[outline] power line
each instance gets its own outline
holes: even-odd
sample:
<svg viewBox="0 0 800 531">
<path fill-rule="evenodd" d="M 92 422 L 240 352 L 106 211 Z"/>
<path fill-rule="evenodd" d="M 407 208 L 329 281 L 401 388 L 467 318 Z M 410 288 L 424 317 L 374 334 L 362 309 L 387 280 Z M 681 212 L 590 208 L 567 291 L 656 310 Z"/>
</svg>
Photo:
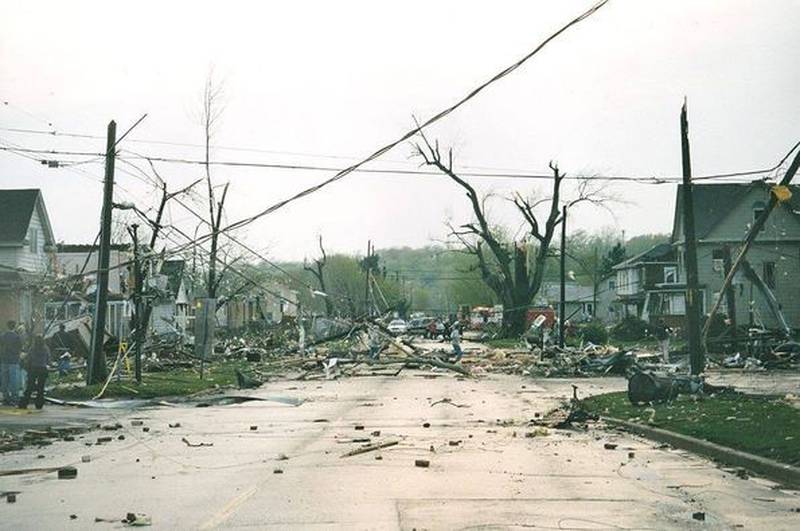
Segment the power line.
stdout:
<svg viewBox="0 0 800 531">
<path fill-rule="evenodd" d="M 318 184 L 308 188 L 274 204 L 259 213 L 229 225 L 216 232 L 226 232 L 243 227 L 293 202 L 309 195 L 343 178 L 364 165 L 380 157 L 398 145 L 410 139 L 419 133 L 423 128 L 428 127 L 444 118 L 471 100 L 488 87 L 513 72 L 533 57 L 549 43 L 570 28 L 584 20 L 606 5 L 609 0 L 602 0 L 563 26 L 544 40 L 530 52 L 471 91 L 452 105 L 446 108 L 405 133 L 395 140 L 378 149 L 359 162 L 339 171 L 333 176 Z M 193 245 L 197 245 L 211 238 L 214 233 L 201 236 Z"/>
<path fill-rule="evenodd" d="M 347 170 L 335 167 L 314 165 L 235 161 L 231 160 L 225 161 L 208 161 L 209 165 L 218 166 L 252 168 L 266 168 L 271 169 L 334 172 L 342 172 Z M 639 176 L 604 175 L 576 176 L 566 175 L 565 179 L 578 181 L 593 180 L 633 182 L 652 184 L 667 184 L 680 182 L 680 178 L 673 176 L 664 177 L 652 176 L 647 177 Z M 552 175 L 535 173 L 511 172 L 482 172 L 465 171 L 457 173 L 461 176 L 479 178 L 523 179 L 540 180 L 552 180 Z M 425 170 L 370 168 L 358 168 L 350 171 L 359 173 L 440 177 L 441 173 Z M 138 158 L 156 162 L 196 165 L 204 166 L 207 162 L 197 159 L 175 158 L 145 155 L 126 150 Z M 764 174 L 777 168 L 771 168 L 732 173 L 712 174 L 698 177 L 693 180 L 705 180 Z"/>
</svg>

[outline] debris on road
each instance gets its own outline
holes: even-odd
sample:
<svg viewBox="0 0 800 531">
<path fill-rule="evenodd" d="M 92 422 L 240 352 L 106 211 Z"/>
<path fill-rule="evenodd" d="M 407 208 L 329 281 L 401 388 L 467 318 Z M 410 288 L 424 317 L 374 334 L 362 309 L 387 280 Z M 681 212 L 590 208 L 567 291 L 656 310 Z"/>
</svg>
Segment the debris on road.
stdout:
<svg viewBox="0 0 800 531">
<path fill-rule="evenodd" d="M 213 446 L 213 443 L 203 442 L 196 443 L 192 443 L 185 437 L 184 436 L 181 440 L 189 447 L 209 447 Z"/>
<path fill-rule="evenodd" d="M 144 514 L 138 513 L 132 513 L 128 512 L 124 520 L 122 522 L 129 526 L 151 526 L 152 522 L 150 516 Z"/>
<path fill-rule="evenodd" d="M 59 479 L 73 479 L 77 477 L 78 472 L 76 468 L 71 466 L 67 466 L 65 467 L 59 468 L 57 474 Z"/>
<path fill-rule="evenodd" d="M 466 404 L 458 404 L 453 402 L 452 399 L 448 398 L 444 398 L 442 399 L 434 402 L 430 404 L 430 408 L 438 404 L 445 404 L 453 406 L 459 408 L 468 408 L 472 407 Z"/>
<path fill-rule="evenodd" d="M 341 455 L 340 458 L 349 457 L 369 452 L 394 446 L 400 443 L 398 442 L 400 441 L 395 440 L 379 443 L 375 443 L 364 446 L 350 451 L 346 453 Z"/>
<path fill-rule="evenodd" d="M 429 460 L 421 459 L 417 459 L 414 463 L 416 467 L 427 468 L 431 465 Z"/>
</svg>

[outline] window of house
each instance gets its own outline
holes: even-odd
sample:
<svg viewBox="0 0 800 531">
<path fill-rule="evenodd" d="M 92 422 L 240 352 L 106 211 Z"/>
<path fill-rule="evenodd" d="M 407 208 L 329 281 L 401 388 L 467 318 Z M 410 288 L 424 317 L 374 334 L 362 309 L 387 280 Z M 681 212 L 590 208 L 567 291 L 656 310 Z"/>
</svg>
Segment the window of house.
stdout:
<svg viewBox="0 0 800 531">
<path fill-rule="evenodd" d="M 775 289 L 776 287 L 775 262 L 763 262 L 763 280 L 767 287 L 771 289 Z"/>
<path fill-rule="evenodd" d="M 29 251 L 32 253 L 38 253 L 38 231 L 35 229 L 30 229 L 28 234 L 29 246 Z"/>
<path fill-rule="evenodd" d="M 753 223 L 762 215 L 766 208 L 766 204 L 762 201 L 758 201 L 753 204 Z"/>
<path fill-rule="evenodd" d="M 664 283 L 669 284 L 673 284 L 677 283 L 677 266 L 665 266 L 663 272 L 664 279 Z"/>
<path fill-rule="evenodd" d="M 712 263 L 713 271 L 721 273 L 724 272 L 724 252 L 720 249 L 715 249 L 712 253 Z"/>
<path fill-rule="evenodd" d="M 614 280 L 609 280 L 608 283 L 608 289 L 610 290 L 614 290 L 616 287 L 616 281 Z"/>
</svg>

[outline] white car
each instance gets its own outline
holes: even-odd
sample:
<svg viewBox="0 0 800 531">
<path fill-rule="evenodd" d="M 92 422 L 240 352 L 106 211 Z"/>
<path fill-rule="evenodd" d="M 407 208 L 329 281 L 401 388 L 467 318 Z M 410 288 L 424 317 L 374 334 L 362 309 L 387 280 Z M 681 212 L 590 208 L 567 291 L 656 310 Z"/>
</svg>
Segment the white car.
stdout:
<svg viewBox="0 0 800 531">
<path fill-rule="evenodd" d="M 392 334 L 397 335 L 405 334 L 407 332 L 408 328 L 407 324 L 404 320 L 400 319 L 395 319 L 389 323 L 388 327 L 387 327 Z"/>
</svg>

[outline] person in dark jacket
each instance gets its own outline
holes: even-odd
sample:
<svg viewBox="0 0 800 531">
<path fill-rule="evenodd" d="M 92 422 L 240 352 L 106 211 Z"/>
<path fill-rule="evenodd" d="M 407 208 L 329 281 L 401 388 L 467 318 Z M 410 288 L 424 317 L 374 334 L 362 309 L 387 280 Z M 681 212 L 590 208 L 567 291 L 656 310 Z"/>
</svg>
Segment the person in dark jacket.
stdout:
<svg viewBox="0 0 800 531">
<path fill-rule="evenodd" d="M 41 335 L 36 335 L 33 340 L 32 346 L 28 354 L 27 365 L 28 376 L 25 391 L 22 399 L 19 404 L 19 408 L 26 409 L 33 393 L 34 389 L 37 394 L 35 401 L 35 405 L 36 409 L 42 409 L 44 402 L 44 390 L 46 381 L 48 374 L 48 366 L 50 355 L 49 349 Z"/>
<path fill-rule="evenodd" d="M 20 356 L 22 349 L 22 339 L 19 334 L 15 331 L 16 323 L 12 321 L 7 322 L 8 330 L 0 336 L 0 386 L 2 387 L 4 404 L 12 404 L 16 403 L 19 393 L 20 380 Z"/>
</svg>

